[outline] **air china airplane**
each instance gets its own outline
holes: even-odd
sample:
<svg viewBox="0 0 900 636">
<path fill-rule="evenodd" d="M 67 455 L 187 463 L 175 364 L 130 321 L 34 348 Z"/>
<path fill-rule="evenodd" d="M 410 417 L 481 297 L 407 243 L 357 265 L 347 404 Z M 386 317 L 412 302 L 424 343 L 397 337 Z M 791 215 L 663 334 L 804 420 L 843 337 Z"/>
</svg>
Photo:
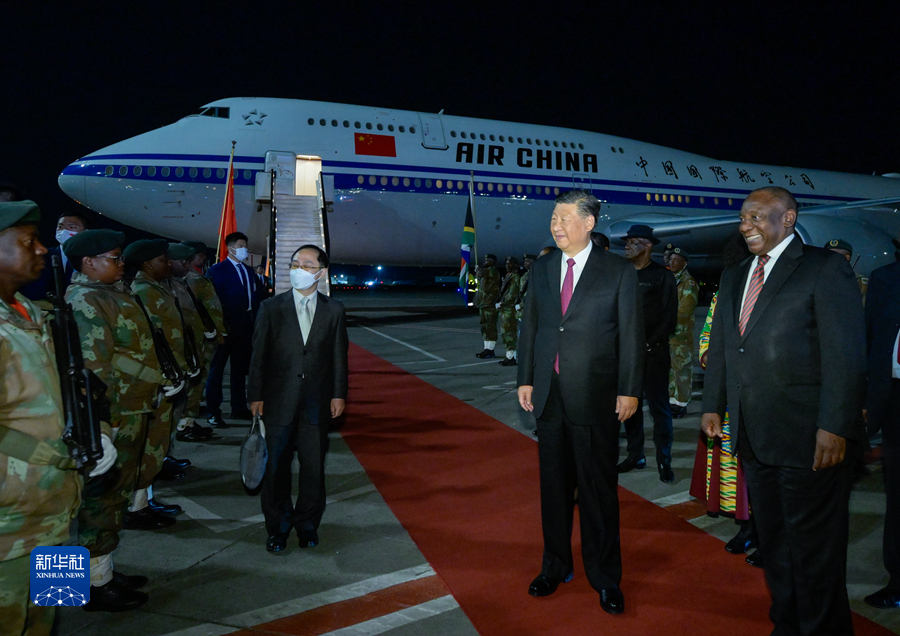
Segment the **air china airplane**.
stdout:
<svg viewBox="0 0 900 636">
<path fill-rule="evenodd" d="M 470 188 L 473 192 L 478 251 L 504 256 L 533 252 L 550 243 L 549 216 L 556 194 L 572 188 L 589 188 L 603 203 L 598 229 L 618 240 L 633 223 L 648 223 L 663 240 L 674 241 L 696 257 L 691 266 L 713 265 L 725 237 L 736 229 L 740 204 L 750 190 L 773 183 L 791 190 L 800 202 L 798 233 L 808 243 L 819 246 L 836 237 L 850 241 L 860 259 L 855 269 L 862 274 L 893 260 L 891 240 L 900 230 L 900 175 L 873 176 L 724 161 L 624 138 L 570 129 L 312 101 L 262 98 L 232 98 L 215 101 L 174 123 L 106 147 L 73 162 L 59 175 L 58 184 L 71 198 L 93 210 L 140 229 L 183 240 L 216 241 L 231 147 L 235 140 L 235 193 L 237 228 L 249 234 L 251 246 L 262 253 L 269 229 L 268 215 L 259 202 L 257 173 L 266 169 L 268 155 L 313 158 L 320 161 L 324 198 L 333 202 L 327 214 L 329 248 L 336 263 L 453 266 L 458 263 L 460 240 Z"/>
</svg>

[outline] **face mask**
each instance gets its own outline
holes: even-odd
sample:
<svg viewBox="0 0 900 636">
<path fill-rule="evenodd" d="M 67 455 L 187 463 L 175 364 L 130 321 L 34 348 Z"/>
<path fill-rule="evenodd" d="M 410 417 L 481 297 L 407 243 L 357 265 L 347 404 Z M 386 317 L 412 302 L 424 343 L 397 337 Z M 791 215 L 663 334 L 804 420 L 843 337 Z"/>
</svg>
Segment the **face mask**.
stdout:
<svg viewBox="0 0 900 636">
<path fill-rule="evenodd" d="M 62 229 L 56 231 L 55 237 L 57 241 L 60 245 L 64 244 L 67 240 L 77 233 L 67 230 Z"/>
<path fill-rule="evenodd" d="M 298 290 L 306 290 L 313 286 L 319 279 L 319 274 L 314 275 L 302 269 L 299 268 L 290 270 L 290 278 L 292 287 Z"/>
<path fill-rule="evenodd" d="M 234 258 L 240 262 L 244 261 L 248 258 L 249 254 L 247 247 L 240 247 L 235 249 L 234 254 Z"/>
</svg>

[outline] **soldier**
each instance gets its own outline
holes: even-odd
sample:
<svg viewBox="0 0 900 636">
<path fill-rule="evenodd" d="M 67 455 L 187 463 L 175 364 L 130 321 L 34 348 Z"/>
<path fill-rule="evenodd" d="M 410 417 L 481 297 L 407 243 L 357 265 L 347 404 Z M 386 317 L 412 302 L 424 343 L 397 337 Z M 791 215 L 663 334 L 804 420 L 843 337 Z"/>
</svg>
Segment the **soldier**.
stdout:
<svg viewBox="0 0 900 636">
<path fill-rule="evenodd" d="M 694 311 L 698 303 L 699 287 L 696 281 L 687 270 L 689 255 L 679 247 L 673 247 L 669 256 L 669 268 L 674 273 L 677 286 L 678 307 L 676 329 L 669 341 L 671 364 L 669 376 L 669 398 L 673 418 L 678 419 L 684 417 L 687 412 L 687 404 L 691 401 L 693 370 L 693 337 L 695 322 Z"/>
<path fill-rule="evenodd" d="M 498 311 L 496 307 L 500 294 L 500 277 L 495 265 L 497 260 L 495 255 L 486 253 L 482 266 L 476 268 L 477 291 L 475 296 L 474 305 L 479 309 L 480 324 L 484 342 L 484 350 L 475 356 L 483 359 L 495 358 L 494 349 L 498 335 L 497 328 Z"/>
<path fill-rule="evenodd" d="M 851 260 L 853 248 L 850 243 L 842 239 L 832 239 L 824 247 L 845 257 L 848 262 Z M 856 274 L 856 279 L 862 298 L 863 305 L 865 305 L 869 279 L 860 274 Z M 896 239 L 893 239 L 895 243 L 896 245 Z"/>
<path fill-rule="evenodd" d="M 190 352 L 196 356 L 195 364 L 200 373 L 188 383 L 186 401 L 183 414 L 176 424 L 176 439 L 182 441 L 201 441 L 213 437 L 213 430 L 209 427 L 202 427 L 196 420 L 200 418 L 200 406 L 209 362 L 203 353 L 206 342 L 211 341 L 215 347 L 217 330 L 212 324 L 207 328 L 195 303 L 196 298 L 184 277 L 193 270 L 188 261 L 196 255 L 196 248 L 183 244 L 170 244 L 167 254 L 170 262 L 172 276 L 169 281 L 185 326 L 186 360 L 188 356 L 187 343 L 192 342 L 193 348 Z M 190 341 L 187 336 L 188 331 L 194 336 Z"/>
<path fill-rule="evenodd" d="M 85 367 L 91 369 L 106 386 L 110 403 L 112 438 L 117 451 L 117 479 L 100 490 L 86 485 L 78 515 L 78 542 L 90 551 L 91 600 L 84 608 L 88 611 L 122 611 L 141 607 L 148 599 L 148 595 L 137 590 L 149 581 L 143 576 L 128 576 L 114 570 L 112 554 L 118 544 L 124 517 L 132 498 L 143 452 L 152 402 L 164 381 L 146 319 L 121 281 L 124 274 L 124 263 L 121 246 L 126 242 L 124 233 L 104 229 L 84 231 L 70 238 L 62 247 L 75 271 L 65 294 L 82 337 L 81 344 Z"/>
<path fill-rule="evenodd" d="M 531 254 L 523 254 L 523 272 L 520 278 L 519 295 L 517 299 L 515 308 L 516 312 L 516 318 L 520 323 L 522 316 L 522 311 L 527 293 L 531 266 L 538 256 Z"/>
<path fill-rule="evenodd" d="M 170 447 L 174 421 L 180 418 L 185 402 L 186 364 L 184 356 L 183 325 L 175 303 L 175 298 L 166 282 L 171 272 L 167 254 L 169 243 L 162 239 L 144 240 L 131 243 L 124 251 L 125 263 L 138 269 L 131 290 L 145 318 L 161 337 L 154 344 L 163 374 L 168 382 L 174 385 L 165 398 L 157 401 L 148 425 L 143 457 L 135 487 L 132 504 L 125 516 L 124 527 L 128 529 L 152 529 L 168 527 L 175 523 L 173 515 L 180 511 L 163 505 L 167 510 L 154 510 L 148 501 L 152 498 L 151 485 L 164 468 L 164 461 Z M 176 478 L 185 476 L 178 466 L 169 468 Z"/>
<path fill-rule="evenodd" d="M 53 625 L 55 607 L 34 605 L 29 598 L 30 552 L 34 547 L 61 545 L 69 540 L 69 527 L 80 505 L 81 477 L 73 468 L 66 445 L 61 439 L 65 419 L 54 349 L 48 325 L 39 308 L 19 292 L 22 287 L 40 277 L 47 251 L 39 241 L 38 228 L 40 210 L 33 201 L 0 202 L 0 433 L 0 531 L 0 635 L 49 635 Z M 106 453 L 89 476 L 103 474 L 115 461 L 115 450 L 108 435 L 101 436 Z"/>
<path fill-rule="evenodd" d="M 505 265 L 507 273 L 503 280 L 499 299 L 495 306 L 499 312 L 500 330 L 506 351 L 506 358 L 500 362 L 501 366 L 517 366 L 516 353 L 518 330 L 518 325 L 516 317 L 516 307 L 520 290 L 520 275 L 518 271 L 518 261 L 515 257 L 511 256 L 506 259 Z"/>
</svg>

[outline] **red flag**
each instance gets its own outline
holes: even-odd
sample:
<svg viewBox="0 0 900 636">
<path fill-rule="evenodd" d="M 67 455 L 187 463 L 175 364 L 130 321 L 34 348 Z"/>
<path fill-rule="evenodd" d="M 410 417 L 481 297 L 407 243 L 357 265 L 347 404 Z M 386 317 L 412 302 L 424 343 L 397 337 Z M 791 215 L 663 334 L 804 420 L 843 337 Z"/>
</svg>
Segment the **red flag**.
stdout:
<svg viewBox="0 0 900 636">
<path fill-rule="evenodd" d="M 395 138 L 392 136 L 386 135 L 359 133 L 354 133 L 355 149 L 355 154 L 360 155 L 364 155 L 388 157 L 396 157 Z"/>
<path fill-rule="evenodd" d="M 234 143 L 233 145 L 227 179 L 226 192 L 220 222 L 218 238 L 218 244 L 217 261 L 220 262 L 225 260 L 228 256 L 228 251 L 225 242 L 225 237 L 237 231 L 236 224 L 234 196 L 233 169 Z"/>
</svg>

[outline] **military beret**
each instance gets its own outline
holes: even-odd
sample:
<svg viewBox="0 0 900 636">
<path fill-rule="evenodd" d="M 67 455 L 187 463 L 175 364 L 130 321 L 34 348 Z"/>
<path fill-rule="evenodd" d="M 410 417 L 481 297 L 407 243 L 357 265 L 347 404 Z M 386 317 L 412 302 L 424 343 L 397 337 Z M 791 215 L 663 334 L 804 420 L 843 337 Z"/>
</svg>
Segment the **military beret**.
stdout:
<svg viewBox="0 0 900 636">
<path fill-rule="evenodd" d="M 208 248 L 206 244 L 201 241 L 182 241 L 182 244 L 191 247 L 195 250 L 195 253 L 206 253 Z"/>
<path fill-rule="evenodd" d="M 12 227 L 24 225 L 37 225 L 40 220 L 40 210 L 37 204 L 29 200 L 23 201 L 0 202 L 0 232 Z"/>
<path fill-rule="evenodd" d="M 848 251 L 852 254 L 853 250 L 852 245 L 848 242 L 842 239 L 832 239 L 823 247 L 826 249 L 840 249 Z"/>
<path fill-rule="evenodd" d="M 537 256 L 532 254 L 524 254 L 523 257 L 525 259 L 536 260 L 537 258 Z"/>
<path fill-rule="evenodd" d="M 94 229 L 81 232 L 74 235 L 63 244 L 62 249 L 68 259 L 75 260 L 85 257 L 95 256 L 122 246 L 126 239 L 125 233 L 108 229 Z"/>
<path fill-rule="evenodd" d="M 187 260 L 196 254 L 196 250 L 194 248 L 182 243 L 170 243 L 167 252 L 168 258 L 175 260 Z"/>
<path fill-rule="evenodd" d="M 127 264 L 133 265 L 138 267 L 145 262 L 167 253 L 170 244 L 164 239 L 142 239 L 129 244 L 124 250 L 123 255 Z"/>
<path fill-rule="evenodd" d="M 672 254 L 676 254 L 682 257 L 686 260 L 690 260 L 690 255 L 685 251 L 681 248 L 677 247 L 672 248 L 670 244 L 668 247 L 672 253 Z"/>
<path fill-rule="evenodd" d="M 489 259 L 493 259 L 495 262 L 497 259 L 496 255 L 488 253 L 487 255 L 486 253 L 484 258 Z"/>
</svg>

